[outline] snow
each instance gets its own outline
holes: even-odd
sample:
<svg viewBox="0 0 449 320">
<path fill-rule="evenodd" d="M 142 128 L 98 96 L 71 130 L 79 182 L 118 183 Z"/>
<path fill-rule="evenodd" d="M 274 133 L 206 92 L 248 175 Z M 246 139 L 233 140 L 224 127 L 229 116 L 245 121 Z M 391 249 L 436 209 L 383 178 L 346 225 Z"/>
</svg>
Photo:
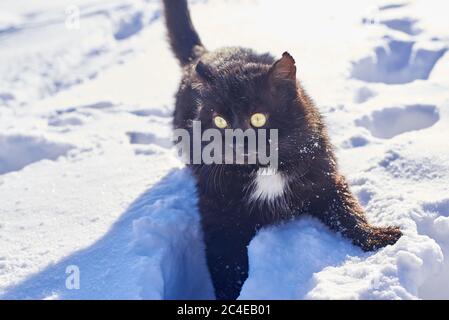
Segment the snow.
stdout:
<svg viewBox="0 0 449 320">
<path fill-rule="evenodd" d="M 32 0 L 1 1 L 0 7 L 0 299 L 179 299 L 213 299 L 213 293 L 205 261 L 193 179 L 175 156 L 170 144 L 173 98 L 180 76 L 179 67 L 168 49 L 159 1 L 127 0 L 42 0 L 38 5 Z M 191 1 L 192 17 L 204 43 L 211 49 L 226 45 L 243 45 L 278 56 L 287 49 L 297 62 L 299 77 L 325 117 L 340 165 L 374 225 L 399 225 L 405 234 L 397 244 L 366 254 L 310 217 L 262 230 L 249 245 L 250 274 L 243 286 L 240 299 L 414 299 L 449 298 L 449 154 L 446 147 L 449 130 L 449 53 L 449 26 L 446 1 L 345 0 L 345 5 L 329 0 L 306 1 L 284 0 L 282 7 L 269 0 Z M 70 289 L 65 286 L 71 265 L 80 269 L 80 289 Z M 79 10 L 79 28 L 70 23 L 69 15 Z"/>
<path fill-rule="evenodd" d="M 357 120 L 356 124 L 369 130 L 372 136 L 384 139 L 389 139 L 406 132 L 421 130 L 431 127 L 439 120 L 439 114 L 437 108 L 433 105 L 423 105 L 417 104 L 398 107 L 388 107 L 378 111 L 375 111 L 369 115 Z"/>
</svg>

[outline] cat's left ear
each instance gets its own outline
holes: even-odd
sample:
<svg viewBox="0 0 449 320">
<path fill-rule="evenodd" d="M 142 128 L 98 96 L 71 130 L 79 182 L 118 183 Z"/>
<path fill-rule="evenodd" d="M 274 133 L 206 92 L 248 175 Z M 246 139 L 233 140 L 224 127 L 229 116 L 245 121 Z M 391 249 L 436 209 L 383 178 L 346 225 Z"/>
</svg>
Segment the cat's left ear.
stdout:
<svg viewBox="0 0 449 320">
<path fill-rule="evenodd" d="M 284 81 L 296 81 L 296 68 L 294 59 L 288 52 L 284 52 L 281 59 L 277 60 L 272 66 L 269 73 L 270 82 L 274 83 L 278 83 Z"/>
</svg>

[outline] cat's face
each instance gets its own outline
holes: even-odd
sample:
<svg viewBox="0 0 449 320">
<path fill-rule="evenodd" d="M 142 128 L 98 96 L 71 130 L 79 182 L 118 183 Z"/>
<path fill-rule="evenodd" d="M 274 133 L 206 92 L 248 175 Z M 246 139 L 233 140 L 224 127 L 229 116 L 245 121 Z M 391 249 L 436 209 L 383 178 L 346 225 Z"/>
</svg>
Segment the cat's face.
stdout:
<svg viewBox="0 0 449 320">
<path fill-rule="evenodd" d="M 260 64 L 237 64 L 225 72 L 219 73 L 201 62 L 195 67 L 198 74 L 197 94 L 196 99 L 199 106 L 199 113 L 197 118 L 201 123 L 201 128 L 204 133 L 208 128 L 222 131 L 222 144 L 225 145 L 225 131 L 229 129 L 246 131 L 251 129 L 255 133 L 257 144 L 256 153 L 260 152 L 265 145 L 264 153 L 269 154 L 275 149 L 269 147 L 273 145 L 273 130 L 277 131 L 276 151 L 279 165 L 288 161 L 293 157 L 297 157 L 303 143 L 302 138 L 307 130 L 304 111 L 299 102 L 296 80 L 296 68 L 293 58 L 287 53 L 283 57 L 271 66 Z M 240 151 L 244 150 L 245 164 L 248 164 L 248 140 L 244 140 L 246 145 Z M 258 134 L 263 129 L 266 133 L 266 137 L 261 145 L 260 140 L 264 138 Z M 229 157 L 223 148 L 222 152 L 224 158 Z M 258 160 L 256 166 L 262 165 Z M 236 140 L 232 146 L 236 148 Z"/>
</svg>

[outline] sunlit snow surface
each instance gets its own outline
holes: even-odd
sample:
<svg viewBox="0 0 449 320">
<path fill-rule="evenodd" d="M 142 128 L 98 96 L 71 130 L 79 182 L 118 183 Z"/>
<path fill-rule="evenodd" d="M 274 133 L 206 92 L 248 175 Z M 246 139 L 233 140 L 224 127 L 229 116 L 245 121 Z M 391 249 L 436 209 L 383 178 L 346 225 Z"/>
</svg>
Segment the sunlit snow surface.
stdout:
<svg viewBox="0 0 449 320">
<path fill-rule="evenodd" d="M 167 46 L 159 1 L 111 0 L 9 0 L 0 2 L 0 298 L 63 299 L 117 298 L 132 299 L 214 298 L 206 265 L 192 176 L 181 167 L 170 146 L 172 103 L 181 72 Z M 297 60 L 298 76 L 325 116 L 340 165 L 374 225 L 400 225 L 405 234 L 396 245 L 366 254 L 310 217 L 261 231 L 249 246 L 250 272 L 239 297 L 247 299 L 392 299 L 449 298 L 449 52 L 449 5 L 446 0 L 386 1 L 211 0 L 191 2 L 192 17 L 205 45 L 211 49 L 226 45 L 242 45 L 279 56 L 287 49 Z M 80 289 L 66 288 L 66 268 L 74 265 L 80 268 Z M 73 27 L 69 16 L 77 8 L 80 14 L 79 30 Z"/>
</svg>

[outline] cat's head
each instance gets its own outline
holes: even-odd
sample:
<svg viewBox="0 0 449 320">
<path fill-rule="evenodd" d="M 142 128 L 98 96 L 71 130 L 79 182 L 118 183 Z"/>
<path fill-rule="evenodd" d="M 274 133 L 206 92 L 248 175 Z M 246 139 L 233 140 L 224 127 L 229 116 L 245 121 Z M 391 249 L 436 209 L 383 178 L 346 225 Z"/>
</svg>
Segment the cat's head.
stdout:
<svg viewBox="0 0 449 320">
<path fill-rule="evenodd" d="M 276 143 L 275 149 L 277 160 L 277 165 L 281 166 L 286 163 L 300 159 L 307 145 L 311 145 L 310 118 L 297 81 L 295 61 L 289 53 L 285 52 L 279 60 L 269 63 L 265 60 L 243 58 L 230 59 L 223 65 L 217 65 L 200 60 L 195 66 L 196 80 L 193 84 L 195 95 L 194 99 L 198 105 L 198 113 L 195 118 L 201 123 L 201 132 L 212 129 L 222 133 L 222 146 L 230 141 L 225 141 L 227 130 L 254 131 L 257 141 L 257 148 L 256 153 L 260 152 L 265 144 L 265 154 L 272 156 L 273 144 Z M 248 164 L 248 140 L 244 139 L 246 149 L 238 149 L 244 150 L 245 164 Z M 229 154 L 222 147 L 223 158 L 229 158 Z M 273 129 L 277 134 L 277 141 L 273 141 Z M 258 134 L 263 129 L 266 133 L 266 138 Z M 267 163 L 261 163 L 257 157 L 256 167 Z M 239 142 L 234 139 L 234 150 Z M 264 144 L 259 144 L 263 140 Z"/>
</svg>

